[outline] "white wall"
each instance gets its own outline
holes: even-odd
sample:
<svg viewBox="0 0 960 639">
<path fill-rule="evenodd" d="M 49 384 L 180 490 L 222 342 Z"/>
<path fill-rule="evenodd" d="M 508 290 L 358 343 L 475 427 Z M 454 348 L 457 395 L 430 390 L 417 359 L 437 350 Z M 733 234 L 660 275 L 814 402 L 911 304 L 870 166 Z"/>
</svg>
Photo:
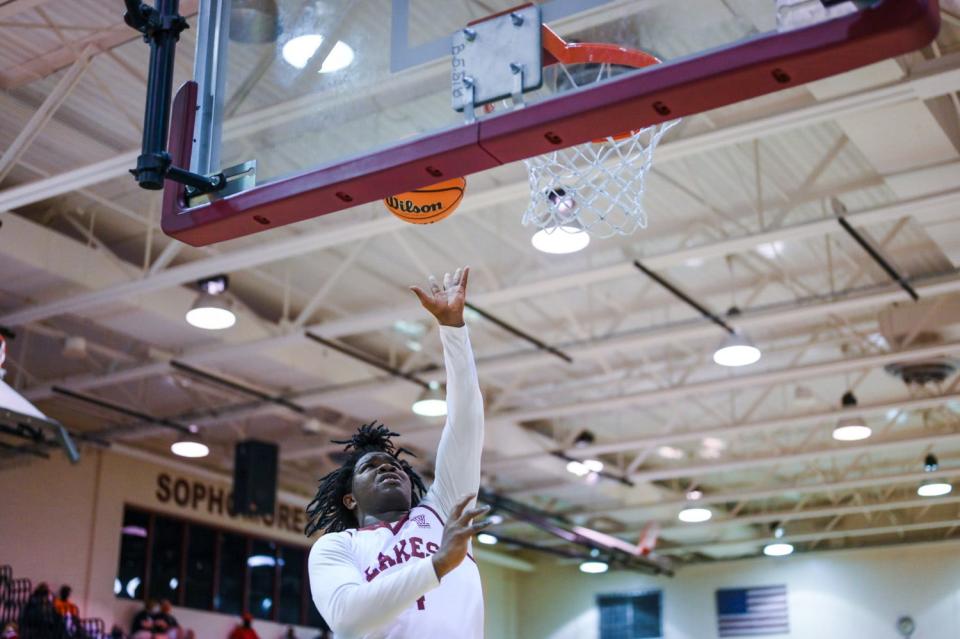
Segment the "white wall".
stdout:
<svg viewBox="0 0 960 639">
<path fill-rule="evenodd" d="M 896 639 L 892 624 L 899 614 L 911 614 L 919 624 L 914 639 L 960 639 L 960 542 L 865 550 L 820 553 L 777 559 L 765 558 L 682 568 L 676 578 L 655 578 L 624 572 L 595 576 L 582 574 L 573 566 L 559 566 L 545 558 L 532 573 L 518 572 L 480 561 L 486 609 L 486 636 L 491 639 L 589 639 L 598 635 L 595 595 L 659 587 L 664 593 L 665 639 L 708 639 L 716 637 L 714 593 L 717 588 L 785 583 L 789 590 L 791 639 Z M 126 503 L 293 543 L 308 544 L 301 534 L 250 521 L 157 500 L 157 476 L 163 472 L 227 487 L 228 478 L 174 462 L 165 465 L 110 452 L 86 451 L 80 466 L 70 466 L 60 455 L 22 467 L 0 471 L 0 480 L 6 488 L 0 510 L 0 563 L 10 563 L 17 574 L 57 585 L 70 582 L 83 614 L 127 626 L 137 605 L 114 597 L 112 590 L 118 558 L 122 512 Z M 225 637 L 236 621 L 230 616 L 180 609 L 175 614 L 202 639 Z M 280 638 L 284 630 L 281 625 L 256 621 L 262 639 Z M 316 634 L 302 628 L 297 636 L 311 638 Z"/>
<path fill-rule="evenodd" d="M 517 577 L 519 593 L 518 637 L 525 639 L 590 639 L 598 636 L 599 621 L 595 605 L 595 595 L 655 588 L 663 591 L 664 639 L 708 639 L 717 637 L 714 592 L 722 587 L 787 584 L 790 613 L 791 634 L 777 636 L 795 639 L 898 639 L 893 625 L 900 614 L 910 614 L 918 624 L 913 639 L 960 639 L 960 542 L 803 554 L 785 558 L 764 558 L 685 567 L 674 578 L 645 576 L 626 572 L 584 576 L 575 566 L 538 565 L 538 571 Z"/>
<path fill-rule="evenodd" d="M 201 483 L 210 488 L 229 489 L 229 478 L 173 459 L 168 461 L 95 450 L 84 450 L 80 465 L 71 466 L 57 450 L 50 459 L 0 471 L 0 482 L 4 487 L 0 513 L 0 564 L 11 564 L 16 576 L 47 582 L 55 589 L 65 582 L 74 588 L 73 598 L 84 617 L 100 617 L 109 625 L 116 623 L 127 629 L 140 604 L 114 597 L 113 586 L 119 557 L 120 533 L 125 503 L 197 521 L 308 547 L 310 543 L 299 530 L 283 529 L 277 521 L 272 527 L 261 521 L 240 519 L 207 507 L 202 499 L 196 508 L 160 498 L 157 477 L 163 473 L 177 479 Z M 508 637 L 516 635 L 516 587 L 514 571 L 479 561 L 484 583 L 488 637 Z M 183 626 L 195 629 L 198 639 L 225 639 L 238 620 L 233 616 L 178 608 L 174 612 Z M 253 623 L 262 639 L 280 639 L 286 626 L 258 620 Z M 307 500 L 290 495 L 281 495 L 281 501 L 290 511 L 303 508 Z M 302 639 L 313 639 L 317 631 L 301 628 L 296 635 Z"/>
</svg>

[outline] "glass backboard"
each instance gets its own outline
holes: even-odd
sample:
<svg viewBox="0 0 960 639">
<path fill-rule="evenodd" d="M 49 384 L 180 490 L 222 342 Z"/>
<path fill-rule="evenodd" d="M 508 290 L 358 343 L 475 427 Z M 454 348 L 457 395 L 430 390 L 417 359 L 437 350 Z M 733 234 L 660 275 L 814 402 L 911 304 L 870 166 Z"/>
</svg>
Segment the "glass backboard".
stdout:
<svg viewBox="0 0 960 639">
<path fill-rule="evenodd" d="M 222 0 L 202 3 L 198 26 L 195 111 L 188 91 L 179 96 L 172 120 L 171 147 L 195 171 L 211 175 L 232 166 L 241 177 L 227 195 L 187 202 L 182 189 L 169 182 L 163 225 L 168 232 L 192 244 L 205 244 L 342 209 L 404 191 L 638 127 L 662 122 L 841 72 L 920 47 L 937 34 L 938 14 L 936 0 L 823 1 L 819 0 L 550 0 L 519 8 L 513 0 Z M 571 46 L 612 45 L 613 49 L 646 52 L 661 62 L 640 68 L 590 59 L 579 64 L 560 65 L 544 47 L 542 25 Z M 486 79 L 494 71 L 520 67 L 524 82 L 490 92 L 473 107 L 463 108 L 457 47 L 471 51 L 470 74 Z M 487 27 L 499 13 L 499 33 Z M 314 198 L 304 198 L 305 189 L 319 190 Z M 516 12 L 528 12 L 517 25 Z"/>
</svg>

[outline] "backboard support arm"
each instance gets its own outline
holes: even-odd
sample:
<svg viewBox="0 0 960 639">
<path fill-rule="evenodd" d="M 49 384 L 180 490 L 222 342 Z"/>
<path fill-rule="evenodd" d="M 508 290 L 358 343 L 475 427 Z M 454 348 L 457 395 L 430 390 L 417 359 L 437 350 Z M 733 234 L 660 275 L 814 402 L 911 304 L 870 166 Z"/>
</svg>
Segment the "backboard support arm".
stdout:
<svg viewBox="0 0 960 639">
<path fill-rule="evenodd" d="M 151 50 L 141 152 L 135 168 L 131 170 L 141 188 L 152 190 L 163 190 L 165 178 L 187 186 L 190 194 L 212 193 L 223 188 L 227 181 L 222 173 L 209 176 L 191 172 L 187 169 L 175 166 L 166 148 L 172 93 L 175 53 L 180 33 L 189 26 L 184 17 L 179 14 L 179 0 L 156 0 L 156 6 L 152 7 L 137 0 L 125 0 L 126 10 L 124 20 L 129 26 L 142 33 Z"/>
</svg>

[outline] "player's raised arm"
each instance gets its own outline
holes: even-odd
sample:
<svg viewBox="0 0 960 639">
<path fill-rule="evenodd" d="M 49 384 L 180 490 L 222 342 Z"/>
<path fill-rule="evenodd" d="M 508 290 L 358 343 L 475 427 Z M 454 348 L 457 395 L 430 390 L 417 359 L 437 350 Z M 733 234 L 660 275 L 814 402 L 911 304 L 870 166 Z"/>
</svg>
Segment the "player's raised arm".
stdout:
<svg viewBox="0 0 960 639">
<path fill-rule="evenodd" d="M 447 417 L 437 453 L 434 483 L 425 499 L 434 503 L 446 517 L 452 512 L 459 497 L 464 494 L 477 492 L 480 484 L 480 463 L 483 444 L 484 415 L 482 398 L 469 335 L 463 317 L 470 268 L 462 268 L 451 274 L 446 272 L 441 283 L 430 277 L 429 292 L 417 287 L 411 287 L 423 305 L 438 321 L 443 348 L 447 383 L 446 387 Z"/>
</svg>

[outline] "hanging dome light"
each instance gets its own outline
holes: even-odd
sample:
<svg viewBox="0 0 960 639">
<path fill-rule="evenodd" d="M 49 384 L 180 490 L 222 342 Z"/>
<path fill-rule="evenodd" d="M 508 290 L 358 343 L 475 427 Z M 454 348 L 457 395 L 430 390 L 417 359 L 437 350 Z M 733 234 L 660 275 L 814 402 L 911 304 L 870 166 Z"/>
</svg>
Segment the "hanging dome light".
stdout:
<svg viewBox="0 0 960 639">
<path fill-rule="evenodd" d="M 435 381 L 431 381 L 428 388 L 423 391 L 419 397 L 412 405 L 411 409 L 415 414 L 426 417 L 439 417 L 447 415 L 447 406 L 445 398 L 440 388 L 439 382 Z"/>
<path fill-rule="evenodd" d="M 708 521 L 712 518 L 712 511 L 706 508 L 698 507 L 687 507 L 680 511 L 678 515 L 679 520 L 686 523 L 700 523 Z"/>
<path fill-rule="evenodd" d="M 477 535 L 477 541 L 482 544 L 489 545 L 494 545 L 498 543 L 498 538 L 492 534 L 486 533 L 481 533 Z"/>
<path fill-rule="evenodd" d="M 761 352 L 747 337 L 739 333 L 735 332 L 728 335 L 713 354 L 713 361 L 719 365 L 729 367 L 739 367 L 753 364 L 760 360 Z"/>
<path fill-rule="evenodd" d="M 934 497 L 946 495 L 952 492 L 952 485 L 941 479 L 924 480 L 918 488 L 917 493 L 921 497 Z M 934 472 L 938 470 L 939 466 L 936 456 L 932 454 L 928 454 L 925 459 L 924 467 L 925 472 Z"/>
<path fill-rule="evenodd" d="M 190 325 L 207 330 L 221 330 L 233 326 L 236 322 L 236 317 L 231 308 L 232 304 L 225 294 L 228 286 L 228 278 L 225 274 L 197 282 L 201 291 L 191 308 L 186 314 L 185 319 Z"/>
<path fill-rule="evenodd" d="M 781 542 L 777 542 L 775 543 L 767 544 L 763 549 L 763 554 L 767 556 L 777 557 L 790 555 L 794 552 L 794 547 L 792 544 Z"/>
<path fill-rule="evenodd" d="M 195 425 L 189 425 L 187 433 L 183 433 L 171 446 L 171 452 L 178 456 L 188 458 L 201 458 L 206 457 L 209 453 L 209 447 L 200 440 L 199 433 L 199 428 Z"/>
<path fill-rule="evenodd" d="M 841 418 L 834 429 L 832 435 L 835 440 L 842 441 L 858 441 L 871 437 L 872 430 L 860 415 L 847 417 Z M 852 391 L 847 391 L 842 398 L 842 407 L 845 409 L 854 409 L 857 405 L 857 401 Z"/>
<path fill-rule="evenodd" d="M 537 231 L 531 239 L 532 245 L 539 251 L 551 254 L 568 254 L 577 252 L 586 248 L 590 242 L 589 234 L 573 222 L 563 225 L 544 228 Z"/>
<path fill-rule="evenodd" d="M 591 560 L 582 562 L 579 567 L 580 571 L 589 574 L 599 574 L 607 572 L 609 567 L 607 563 L 602 561 Z"/>
</svg>

